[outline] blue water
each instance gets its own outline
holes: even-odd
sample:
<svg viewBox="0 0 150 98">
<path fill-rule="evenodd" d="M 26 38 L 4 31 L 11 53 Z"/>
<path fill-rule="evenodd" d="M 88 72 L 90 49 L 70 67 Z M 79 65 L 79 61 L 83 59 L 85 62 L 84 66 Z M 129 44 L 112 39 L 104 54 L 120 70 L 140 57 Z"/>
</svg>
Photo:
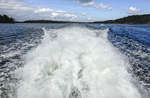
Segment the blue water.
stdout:
<svg viewBox="0 0 150 98">
<path fill-rule="evenodd" d="M 55 30 L 65 28 L 69 27 L 68 28 L 69 33 L 70 32 L 69 28 L 74 27 L 86 28 L 94 32 L 100 32 L 96 30 L 102 30 L 109 29 L 107 38 L 109 41 L 113 46 L 113 47 L 117 48 L 120 53 L 127 57 L 128 61 L 131 65 L 127 68 L 127 72 L 132 76 L 133 80 L 132 82 L 133 84 L 143 97 L 148 98 L 150 97 L 150 25 L 143 25 L 113 24 L 102 25 L 98 24 L 44 24 L 22 24 L 18 23 L 20 24 L 0 24 L 0 98 L 17 98 L 17 88 L 18 84 L 21 79 L 20 79 L 13 74 L 16 70 L 23 67 L 27 63 L 24 57 L 27 54 L 32 50 L 33 50 L 41 44 L 44 37 L 43 38 L 44 34 L 43 28 L 46 29 Z M 79 95 L 75 92 L 80 92 L 78 89 L 74 92 L 76 96 L 78 95 L 78 97 L 72 97 L 73 98 L 78 98 L 83 94 Z M 77 32 L 81 32 L 82 28 L 80 31 L 77 29 L 76 33 Z M 55 37 L 57 36 L 53 35 L 51 36 Z M 127 98 L 125 97 L 119 97 L 122 98 Z M 110 98 L 114 98 L 113 96 Z M 95 51 L 94 48 L 93 51 Z M 128 91 L 125 92 L 128 93 Z"/>
<path fill-rule="evenodd" d="M 138 77 L 139 81 L 143 83 L 144 81 L 144 85 L 148 88 L 150 87 L 150 53 L 150 25 L 120 25 L 118 26 L 110 27 L 109 35 L 108 39 L 109 38 L 113 45 L 120 49 L 124 54 L 128 56 L 129 59 L 132 66 L 131 68 L 132 70 L 132 74 L 133 72 L 135 76 Z"/>
</svg>

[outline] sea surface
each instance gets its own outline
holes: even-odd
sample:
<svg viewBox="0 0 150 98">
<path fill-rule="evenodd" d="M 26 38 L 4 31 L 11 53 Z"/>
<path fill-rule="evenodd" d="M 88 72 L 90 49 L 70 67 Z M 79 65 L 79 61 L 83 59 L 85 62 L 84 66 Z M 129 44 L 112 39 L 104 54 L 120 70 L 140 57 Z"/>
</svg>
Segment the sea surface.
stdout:
<svg viewBox="0 0 150 98">
<path fill-rule="evenodd" d="M 150 25 L 146 25 L 110 24 L 105 25 L 103 24 L 72 24 L 68 23 L 64 24 L 23 24 L 19 23 L 17 24 L 0 24 L 0 98 L 150 98 Z"/>
</svg>

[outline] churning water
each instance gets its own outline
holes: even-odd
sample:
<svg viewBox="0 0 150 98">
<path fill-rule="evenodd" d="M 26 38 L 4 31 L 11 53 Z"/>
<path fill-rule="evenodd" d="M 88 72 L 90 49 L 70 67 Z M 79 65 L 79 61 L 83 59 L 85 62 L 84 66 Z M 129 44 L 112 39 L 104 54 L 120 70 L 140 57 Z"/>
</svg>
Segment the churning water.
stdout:
<svg viewBox="0 0 150 98">
<path fill-rule="evenodd" d="M 134 37 L 130 38 L 128 33 L 121 33 L 122 32 L 120 28 L 125 28 L 121 26 L 114 26 L 110 25 L 104 26 L 96 25 L 58 24 L 29 24 L 32 26 L 28 26 L 25 24 L 17 24 L 15 27 L 11 25 L 14 31 L 5 31 L 1 30 L 1 34 L 0 39 L 1 52 L 0 57 L 1 61 L 0 62 L 0 90 L 1 98 L 149 98 L 149 79 L 150 74 L 149 72 L 141 74 L 137 74 L 140 72 L 146 71 L 150 69 L 149 64 L 149 53 L 148 41 L 145 45 L 144 41 L 138 40 L 134 40 Z M 136 65 L 136 64 L 140 65 L 142 63 L 135 58 L 137 57 L 141 59 L 147 57 L 147 61 L 142 61 L 147 63 L 143 69 Z M 130 29 L 134 29 L 136 27 L 129 27 L 124 30 Z M 136 45 L 136 49 L 129 49 Z M 141 51 L 145 49 L 147 53 Z M 120 32 L 121 37 L 117 32 Z M 127 45 L 131 45 L 128 48 Z"/>
</svg>

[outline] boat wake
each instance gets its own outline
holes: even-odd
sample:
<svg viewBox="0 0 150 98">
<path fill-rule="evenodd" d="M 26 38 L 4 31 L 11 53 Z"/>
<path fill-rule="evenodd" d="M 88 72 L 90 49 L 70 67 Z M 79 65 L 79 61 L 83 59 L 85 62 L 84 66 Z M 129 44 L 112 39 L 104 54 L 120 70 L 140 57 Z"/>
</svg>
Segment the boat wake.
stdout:
<svg viewBox="0 0 150 98">
<path fill-rule="evenodd" d="M 66 27 L 58 29 L 47 29 L 43 28 L 44 34 L 42 42 L 35 48 L 33 49 L 24 56 L 25 63 L 23 67 L 16 70 L 16 75 L 20 81 L 18 82 L 16 94 L 17 98 L 142 98 L 138 90 L 131 81 L 132 79 L 131 75 L 126 71 L 129 65 L 128 60 L 124 55 L 120 53 L 120 51 L 111 44 L 107 38 L 108 29 L 102 30 L 95 30 L 85 27 L 74 26 Z"/>
</svg>

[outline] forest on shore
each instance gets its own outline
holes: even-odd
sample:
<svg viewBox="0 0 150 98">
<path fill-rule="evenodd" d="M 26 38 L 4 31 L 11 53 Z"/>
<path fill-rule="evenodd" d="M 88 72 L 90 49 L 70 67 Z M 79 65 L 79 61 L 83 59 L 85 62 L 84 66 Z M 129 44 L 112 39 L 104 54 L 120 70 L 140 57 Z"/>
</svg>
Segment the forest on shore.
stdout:
<svg viewBox="0 0 150 98">
<path fill-rule="evenodd" d="M 129 16 L 114 20 L 101 21 L 97 21 L 93 23 L 106 23 L 119 24 L 150 24 L 150 14 L 147 14 L 143 15 L 135 15 Z"/>
<path fill-rule="evenodd" d="M 0 23 L 14 23 L 15 21 L 13 18 L 6 15 L 0 15 Z"/>
</svg>

